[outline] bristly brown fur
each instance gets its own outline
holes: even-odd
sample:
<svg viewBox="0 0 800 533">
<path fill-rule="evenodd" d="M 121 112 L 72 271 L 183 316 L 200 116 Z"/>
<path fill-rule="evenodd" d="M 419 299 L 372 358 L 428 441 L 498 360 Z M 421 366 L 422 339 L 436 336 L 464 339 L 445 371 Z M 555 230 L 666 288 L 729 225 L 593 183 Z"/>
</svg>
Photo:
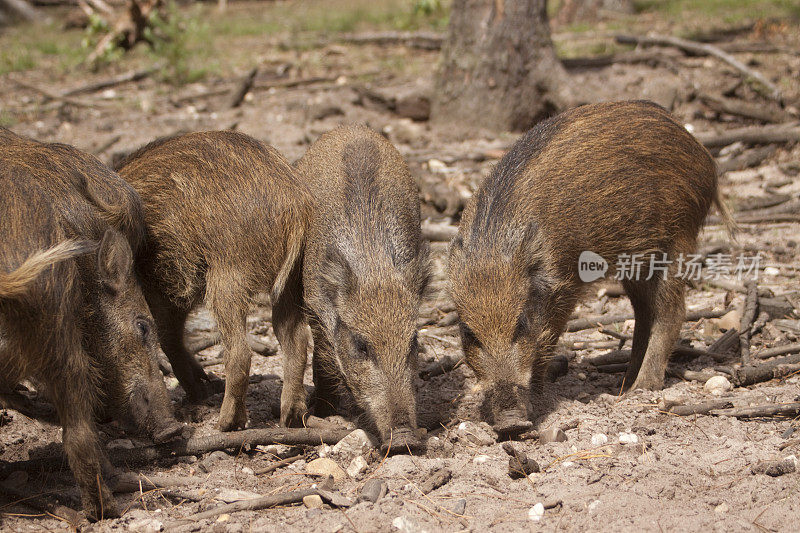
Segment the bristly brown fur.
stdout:
<svg viewBox="0 0 800 533">
<path fill-rule="evenodd" d="M 380 135 L 363 126 L 343 126 L 323 135 L 295 165 L 307 181 L 314 197 L 314 211 L 306 247 L 303 276 L 305 300 L 310 312 L 315 349 L 313 363 L 317 412 L 323 413 L 338 402 L 339 390 L 347 389 L 384 439 L 396 428 L 412 428 L 416 426 L 415 394 L 413 386 L 417 355 L 416 324 L 419 303 L 428 283 L 430 269 L 427 248 L 421 241 L 418 191 L 405 163 L 395 148 Z M 299 373 L 292 385 L 297 396 L 302 393 L 302 378 Z"/>
<path fill-rule="evenodd" d="M 698 231 L 713 202 L 727 223 L 732 221 L 719 196 L 714 161 L 708 153 L 666 110 L 650 102 L 635 101 L 587 105 L 573 109 L 537 125 L 520 139 L 491 172 L 464 211 L 459 232 L 451 245 L 450 262 L 451 291 L 462 321 L 464 348 L 468 362 L 490 389 L 497 383 L 512 383 L 522 387 L 540 380 L 547 365 L 542 362 L 555 344 L 585 285 L 578 278 L 578 258 L 582 251 L 593 251 L 606 259 L 612 270 L 620 254 L 643 253 L 645 262 L 653 252 L 666 252 L 671 261 L 694 250 Z M 663 367 L 678 330 L 683 311 L 683 281 L 675 278 L 673 269 L 668 280 L 625 284 L 636 311 L 637 332 L 634 336 L 634 358 L 627 380 L 629 386 L 658 387 L 663 381 Z"/>
<path fill-rule="evenodd" d="M 156 319 L 163 347 L 183 388 L 192 399 L 199 399 L 212 392 L 206 374 L 183 345 L 183 327 L 188 311 L 205 300 L 218 322 L 226 351 L 226 391 L 218 426 L 223 430 L 243 428 L 247 419 L 245 400 L 252 351 L 246 345 L 246 314 L 252 297 L 258 290 L 270 291 L 273 301 L 273 325 L 284 352 L 305 351 L 305 334 L 300 330 L 302 297 L 299 276 L 309 212 L 310 195 L 289 164 L 275 149 L 247 135 L 228 131 L 195 133 L 160 139 L 138 150 L 119 164 L 119 172 L 139 193 L 143 200 L 147 233 L 142 252 L 136 255 L 137 270 L 145 281 L 145 293 Z"/>
<path fill-rule="evenodd" d="M 130 240 L 144 233 L 139 198 L 133 189 L 95 158 L 66 145 L 40 143 L 0 128 L 0 229 L 0 331 L 4 332 L 0 351 L 0 390 L 11 390 L 20 380 L 29 379 L 42 386 L 55 402 L 64 431 L 64 447 L 81 492 L 85 510 L 92 519 L 119 513 L 104 479 L 112 472 L 94 426 L 95 414 L 121 414 L 155 435 L 175 423 L 156 359 L 157 344 L 144 340 L 137 324 L 152 321 L 136 278 L 132 275 Z M 108 226 L 112 217 L 121 223 L 117 229 Z M 109 212 L 126 214 L 118 217 L 109 216 Z"/>
</svg>

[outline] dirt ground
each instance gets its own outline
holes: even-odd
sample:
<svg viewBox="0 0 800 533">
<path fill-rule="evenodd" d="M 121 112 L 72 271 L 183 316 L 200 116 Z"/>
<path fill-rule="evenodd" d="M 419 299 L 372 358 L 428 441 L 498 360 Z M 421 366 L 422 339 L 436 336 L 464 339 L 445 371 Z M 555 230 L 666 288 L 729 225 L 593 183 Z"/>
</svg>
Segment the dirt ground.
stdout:
<svg viewBox="0 0 800 533">
<path fill-rule="evenodd" d="M 800 474 L 796 470 L 776 477 L 751 472 L 760 461 L 788 458 L 796 464 L 800 446 L 779 447 L 797 437 L 798 420 L 778 417 L 682 416 L 667 412 L 667 403 L 694 404 L 714 398 L 700 381 L 669 377 L 664 391 L 620 394 L 621 373 L 601 372 L 591 360 L 608 351 L 616 338 L 595 328 L 564 334 L 559 350 L 568 360 L 568 372 L 535 395 L 537 429 L 562 429 L 566 441 L 541 443 L 533 433 L 513 445 L 538 463 L 542 471 L 514 480 L 508 474 L 508 456 L 477 412 L 480 397 L 473 374 L 466 366 L 417 383 L 420 425 L 428 430 L 426 453 L 383 457 L 375 449 L 364 453 L 367 469 L 336 484 L 338 491 L 355 501 L 368 478 L 386 479 L 389 492 L 375 503 L 361 502 L 347 508 L 310 509 L 300 505 L 234 513 L 190 523 L 179 519 L 226 502 L 310 486 L 316 479 L 304 474 L 307 463 L 317 456 L 330 456 L 345 470 L 353 459 L 321 446 L 306 449 L 307 458 L 269 474 L 253 474 L 276 458 L 297 454 L 287 446 L 267 446 L 172 459 L 131 469 L 146 475 L 170 475 L 191 480 L 168 497 L 158 491 L 117 494 L 125 516 L 82 527 L 86 531 L 313 531 L 519 531 L 532 529 L 582 531 L 793 531 L 800 516 Z M 248 49 L 260 70 L 254 88 L 239 108 L 228 108 L 229 94 L 247 68 L 175 88 L 153 77 L 65 100 L 44 98 L 31 85 L 55 93 L 108 77 L 136 64 L 113 66 L 94 74 L 78 68 L 65 73 L 50 65 L 0 75 L 1 110 L 13 130 L 42 140 L 71 143 L 109 162 L 154 138 L 174 132 L 233 128 L 269 142 L 293 161 L 322 133 L 342 123 L 364 122 L 387 135 L 404 155 L 420 185 L 425 226 L 456 226 L 459 208 L 517 135 L 457 130 L 399 116 L 380 97 L 411 93 L 430 95 L 438 53 L 401 46 L 355 45 L 332 41 L 295 49 L 285 46 L 286 34 L 268 38 L 242 37 L 234 47 Z M 715 111 L 702 103 L 702 95 L 723 93 L 765 109 L 782 109 L 716 58 L 688 56 L 664 47 L 656 60 L 569 69 L 571 80 L 585 102 L 648 97 L 666 106 L 693 132 L 712 132 L 760 124 L 755 120 Z M 758 223 L 742 223 L 735 243 L 720 225 L 708 224 L 699 238 L 701 254 L 762 255 L 758 288 L 791 304 L 787 316 L 771 316 L 751 340 L 752 353 L 798 341 L 800 334 L 798 277 L 800 222 L 777 218 Z M 68 473 L 15 471 L 11 462 L 60 453 L 61 431 L 46 414 L 35 419 L 10 409 L 0 412 L 0 461 L 6 484 L 45 493 L 76 509 L 80 499 Z M 723 173 L 722 192 L 737 215 L 764 214 L 770 205 L 793 205 L 800 196 L 800 145 L 776 144 L 766 157 L 745 168 Z M 724 36 L 717 45 L 770 43 L 772 51 L 736 53 L 736 57 L 778 83 L 783 92 L 786 122 L 797 122 L 800 99 L 800 23 L 761 21 Z M 250 318 L 251 333 L 267 345 L 266 356 L 254 357 L 248 400 L 251 427 L 277 427 L 282 370 L 266 307 L 257 305 Z M 446 242 L 433 242 L 434 293 L 421 314 L 421 368 L 461 352 L 456 329 L 446 318 L 452 306 L 445 291 Z M 620 51 L 612 44 L 615 31 L 673 33 L 674 23 L 645 13 L 625 27 L 601 25 L 583 34 L 555 27 L 555 42 L 570 55 L 586 55 L 586 50 Z M 800 374 L 795 374 L 722 393 L 735 407 L 800 401 Z M 713 283 L 694 283 L 687 292 L 687 311 L 743 311 L 745 298 L 739 281 L 730 291 Z M 201 406 L 183 405 L 183 393 L 173 377 L 166 377 L 179 416 L 199 435 L 214 434 L 221 394 Z M 0 528 L 4 531 L 62 530 L 69 525 L 24 506 L 0 504 Z M 632 313 L 627 297 L 601 295 L 608 283 L 598 285 L 575 311 L 575 317 Z M 717 318 L 685 322 L 681 337 L 695 347 L 707 349 L 731 325 Z M 737 351 L 721 364 L 705 355 L 693 358 L 675 355 L 670 368 L 725 374 L 714 367 L 736 368 L 741 362 Z M 110 448 L 149 444 L 126 434 L 114 423 L 101 426 Z M 190 320 L 190 335 L 201 338 L 214 330 L 213 319 L 202 309 Z M 739 144 L 713 152 L 720 163 L 764 149 Z M 450 481 L 425 495 L 418 488 L 432 475 L 445 469 L 453 473 Z M 244 3 L 229 7 L 238 18 L 261 7 Z M 219 358 L 219 345 L 198 352 L 202 362 Z M 633 320 L 604 327 L 631 336 Z M 45 412 L 47 402 L 33 391 L 27 395 Z M 329 422 L 356 428 L 347 415 Z M 224 377 L 223 365 L 210 364 L 209 370 Z M 442 201 L 442 186 L 457 194 Z"/>
</svg>

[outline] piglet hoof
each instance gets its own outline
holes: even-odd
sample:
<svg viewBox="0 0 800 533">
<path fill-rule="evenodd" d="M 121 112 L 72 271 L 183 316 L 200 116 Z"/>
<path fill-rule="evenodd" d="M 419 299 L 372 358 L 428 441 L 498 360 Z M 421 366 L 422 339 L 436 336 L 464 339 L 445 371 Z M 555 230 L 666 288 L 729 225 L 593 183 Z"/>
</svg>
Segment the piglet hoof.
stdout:
<svg viewBox="0 0 800 533">
<path fill-rule="evenodd" d="M 175 438 L 184 436 L 184 432 L 187 426 L 176 421 L 154 432 L 152 439 L 157 444 L 166 442 L 175 439 Z"/>
<path fill-rule="evenodd" d="M 496 432 L 501 439 L 513 437 L 530 430 L 533 428 L 533 423 L 521 417 L 513 416 L 507 417 L 500 417 L 493 426 L 494 431 Z"/>
<path fill-rule="evenodd" d="M 408 428 L 395 428 L 392 432 L 387 440 L 383 444 L 380 451 L 384 454 L 388 453 L 392 455 L 396 454 L 409 453 L 422 449 L 423 445 L 412 429 Z"/>
<path fill-rule="evenodd" d="M 225 398 L 221 407 L 218 425 L 218 429 L 223 432 L 232 431 L 245 428 L 247 420 L 247 411 L 243 402 L 232 400 Z"/>
<path fill-rule="evenodd" d="M 659 390 L 663 389 L 664 383 L 664 377 L 649 373 L 640 372 L 633 384 L 627 391 L 632 391 L 637 389 L 652 390 Z"/>
<path fill-rule="evenodd" d="M 283 427 L 304 427 L 304 420 L 308 414 L 308 410 L 305 401 L 300 400 L 281 405 L 280 424 Z"/>
<path fill-rule="evenodd" d="M 101 486 L 98 494 L 97 488 L 89 489 L 91 493 L 82 495 L 82 500 L 84 511 L 88 520 L 94 522 L 108 518 L 113 518 L 121 516 L 117 503 L 110 490 L 105 486 Z"/>
</svg>

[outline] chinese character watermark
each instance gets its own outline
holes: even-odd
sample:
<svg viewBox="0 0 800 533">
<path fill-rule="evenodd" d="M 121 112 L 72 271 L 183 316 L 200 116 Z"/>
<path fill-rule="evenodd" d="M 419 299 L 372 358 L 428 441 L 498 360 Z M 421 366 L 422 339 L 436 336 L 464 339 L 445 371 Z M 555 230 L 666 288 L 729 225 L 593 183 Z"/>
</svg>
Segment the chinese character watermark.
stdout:
<svg viewBox="0 0 800 533">
<path fill-rule="evenodd" d="M 730 254 L 717 253 L 705 257 L 699 254 L 682 254 L 670 259 L 665 252 L 648 253 L 618 254 L 613 270 L 613 279 L 618 281 L 637 280 L 665 279 L 670 276 L 690 281 L 718 280 L 722 278 L 734 278 L 740 281 L 747 280 L 757 280 L 761 267 L 761 255 L 748 256 L 740 255 L 736 257 Z M 578 265 L 578 272 L 581 280 L 588 283 L 604 277 L 609 270 L 609 263 L 600 255 L 591 251 L 585 251 L 580 254 Z"/>
</svg>

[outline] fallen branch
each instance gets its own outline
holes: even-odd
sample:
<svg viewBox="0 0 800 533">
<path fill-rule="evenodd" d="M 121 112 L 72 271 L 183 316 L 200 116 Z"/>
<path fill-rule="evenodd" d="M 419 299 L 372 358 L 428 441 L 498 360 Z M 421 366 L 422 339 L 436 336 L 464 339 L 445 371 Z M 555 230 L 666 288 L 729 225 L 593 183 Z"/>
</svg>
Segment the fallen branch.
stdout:
<svg viewBox="0 0 800 533">
<path fill-rule="evenodd" d="M 166 525 L 165 530 L 169 530 L 190 523 L 218 516 L 222 514 L 230 514 L 236 512 L 247 510 L 260 510 L 283 505 L 287 505 L 301 503 L 305 496 L 318 494 L 317 488 L 310 488 L 285 493 L 238 501 L 233 503 L 223 505 L 198 513 L 190 515 L 175 522 Z"/>
<path fill-rule="evenodd" d="M 733 370 L 731 381 L 737 386 L 747 386 L 784 377 L 797 371 L 800 367 L 800 354 L 780 358 L 754 366 L 745 366 Z"/>
<path fill-rule="evenodd" d="M 253 88 L 255 89 L 290 88 L 312 85 L 317 83 L 334 82 L 340 77 L 338 76 L 329 76 L 325 77 L 316 77 L 300 78 L 285 80 L 279 80 L 254 84 Z"/>
<path fill-rule="evenodd" d="M 756 167 L 773 155 L 778 148 L 772 144 L 767 145 L 748 150 L 742 154 L 728 159 L 717 161 L 717 171 L 721 174 L 735 170 L 744 170 L 748 168 Z"/>
<path fill-rule="evenodd" d="M 778 87 L 757 71 L 751 69 L 728 53 L 715 46 L 670 36 L 643 36 L 617 35 L 615 38 L 618 43 L 648 46 L 671 46 L 696 55 L 708 55 L 716 57 L 733 67 L 746 77 L 753 78 L 769 90 L 769 96 L 776 101 L 781 101 L 781 93 Z"/>
<path fill-rule="evenodd" d="M 754 211 L 778 206 L 788 202 L 792 199 L 792 196 L 787 194 L 771 194 L 766 196 L 759 196 L 746 198 L 736 204 L 736 209 L 737 213 L 748 211 Z M 766 149 L 771 152 L 774 152 L 776 148 L 773 144 L 752 150 L 750 152 Z"/>
<path fill-rule="evenodd" d="M 0 484 L 0 495 L 5 495 L 9 500 L 9 504 L 20 504 L 51 515 L 65 521 L 77 530 L 78 527 L 84 520 L 81 514 L 76 510 L 54 503 L 43 498 L 46 493 L 33 493 L 16 488 L 10 487 L 4 484 Z"/>
<path fill-rule="evenodd" d="M 442 375 L 451 371 L 461 364 L 464 360 L 463 356 L 454 356 L 448 355 L 436 361 L 435 361 L 420 371 L 419 374 L 422 379 L 427 380 L 437 376 Z"/>
<path fill-rule="evenodd" d="M 148 464 L 161 459 L 204 454 L 212 451 L 228 449 L 240 449 L 246 446 L 277 444 L 294 445 L 306 445 L 335 444 L 351 432 L 347 430 L 321 430 L 305 428 L 259 428 L 226 433 L 220 433 L 157 445 L 123 450 L 115 450 L 109 453 L 110 461 L 116 465 L 127 465 Z M 18 470 L 59 470 L 67 467 L 67 462 L 63 455 L 16 462 L 10 462 L 0 466 L 0 473 Z"/>
<path fill-rule="evenodd" d="M 33 84 L 22 81 L 15 78 L 11 78 L 12 82 L 21 87 L 35 92 L 45 97 L 45 99 L 57 101 L 78 107 L 89 108 L 94 108 L 102 106 L 98 103 L 92 102 L 86 102 L 63 96 Z"/>
<path fill-rule="evenodd" d="M 564 58 L 560 61 L 566 69 L 597 68 L 606 67 L 615 64 L 635 64 L 642 63 L 653 64 L 662 63 L 665 58 L 661 52 L 655 51 L 634 51 L 632 52 L 626 52 L 610 55 L 587 57 Z"/>
<path fill-rule="evenodd" d="M 203 483 L 205 479 L 192 476 L 146 475 L 142 474 L 123 473 L 114 480 L 115 482 L 112 490 L 116 493 L 130 493 L 142 490 L 151 490 L 163 488 L 184 486 Z"/>
<path fill-rule="evenodd" d="M 717 165 L 719 174 L 723 174 L 727 172 L 742 170 L 758 166 L 764 161 L 773 155 L 778 148 L 774 145 L 767 145 L 749 150 L 737 156 L 728 159 L 718 160 Z M 764 205 L 762 207 L 772 207 Z"/>
<path fill-rule="evenodd" d="M 608 364 L 604 365 L 596 366 L 596 370 L 601 373 L 619 373 L 626 372 L 628 367 L 628 363 L 617 363 L 613 364 Z"/>
<path fill-rule="evenodd" d="M 746 365 L 752 363 L 752 359 L 750 351 L 750 346 L 751 328 L 756 317 L 758 306 L 758 289 L 755 281 L 749 280 L 744 284 L 747 288 L 747 292 L 744 311 L 741 318 L 739 331 L 740 351 L 742 363 Z"/>
<path fill-rule="evenodd" d="M 188 344 L 187 349 L 190 353 L 196 353 L 221 343 L 222 341 L 219 332 L 214 332 L 200 337 Z M 256 353 L 263 356 L 268 356 L 276 354 L 276 350 L 272 347 L 256 338 L 252 335 L 248 333 L 247 340 L 248 346 Z M 222 363 L 222 357 L 217 361 L 206 364 L 200 363 L 204 366 L 208 366 L 215 364 Z"/>
<path fill-rule="evenodd" d="M 693 135 L 707 148 L 714 148 L 723 147 L 738 142 L 749 144 L 764 144 L 797 142 L 800 138 L 800 126 L 796 123 L 786 123 L 781 124 L 731 129 L 719 134 L 712 132 L 701 132 Z"/>
<path fill-rule="evenodd" d="M 403 32 L 387 31 L 385 32 L 375 32 L 355 34 L 345 34 L 340 36 L 338 40 L 343 43 L 362 45 L 366 44 L 406 46 L 412 48 L 427 50 L 440 50 L 444 38 L 442 34 L 430 32 Z"/>
<path fill-rule="evenodd" d="M 231 99 L 228 105 L 229 108 L 236 108 L 240 106 L 248 93 L 249 93 L 253 86 L 255 78 L 258 73 L 258 68 L 253 68 L 243 79 L 232 93 Z"/>
<path fill-rule="evenodd" d="M 793 116 L 782 110 L 772 109 L 759 105 L 733 99 L 728 99 L 706 94 L 702 94 L 698 97 L 706 106 L 719 113 L 723 113 L 758 120 L 767 123 L 781 123 L 792 120 Z"/>
<path fill-rule="evenodd" d="M 603 315 L 570 320 L 567 325 L 566 332 L 573 332 L 588 329 L 592 329 L 600 325 L 607 325 L 615 323 L 619 323 L 634 319 L 633 313 L 621 315 Z M 724 315 L 727 311 L 718 311 L 705 310 L 701 311 L 696 311 L 687 313 L 684 321 L 696 321 L 705 318 L 718 318 Z"/>
<path fill-rule="evenodd" d="M 800 402 L 792 402 L 781 404 L 769 404 L 757 406 L 710 410 L 709 414 L 717 416 L 732 416 L 738 418 L 753 418 L 779 416 L 795 417 L 800 413 Z"/>
<path fill-rule="evenodd" d="M 68 90 L 61 92 L 59 96 L 62 98 L 81 94 L 90 93 L 127 83 L 141 80 L 148 77 L 160 67 L 156 66 L 136 71 L 132 71 L 104 80 L 87 84 Z"/>
<path fill-rule="evenodd" d="M 115 135 L 100 145 L 96 148 L 92 150 L 92 154 L 96 156 L 100 155 L 121 140 L 122 135 Z"/>
<path fill-rule="evenodd" d="M 254 471 L 254 475 L 259 475 L 266 474 L 293 463 L 305 457 L 304 453 L 298 455 L 280 460 L 277 461 L 268 466 Z"/>
<path fill-rule="evenodd" d="M 667 368 L 667 374 L 669 375 L 687 381 L 696 381 L 704 383 L 714 376 L 720 375 L 720 373 L 716 372 L 693 371 L 685 369 L 681 369 Z"/>
<path fill-rule="evenodd" d="M 698 414 L 707 414 L 713 410 L 723 409 L 732 407 L 731 401 L 724 399 L 720 399 L 718 400 L 711 400 L 697 404 L 687 405 L 676 405 L 671 407 L 667 412 L 680 416 L 688 416 Z"/>
<path fill-rule="evenodd" d="M 798 352 L 800 352 L 800 343 L 795 343 L 772 348 L 766 349 L 756 353 L 756 357 L 761 359 L 765 359 L 782 355 Z"/>
<path fill-rule="evenodd" d="M 719 354 L 723 356 L 739 348 L 740 339 L 739 338 L 738 331 L 733 328 L 729 329 L 713 343 L 708 349 L 709 353 Z"/>
</svg>

